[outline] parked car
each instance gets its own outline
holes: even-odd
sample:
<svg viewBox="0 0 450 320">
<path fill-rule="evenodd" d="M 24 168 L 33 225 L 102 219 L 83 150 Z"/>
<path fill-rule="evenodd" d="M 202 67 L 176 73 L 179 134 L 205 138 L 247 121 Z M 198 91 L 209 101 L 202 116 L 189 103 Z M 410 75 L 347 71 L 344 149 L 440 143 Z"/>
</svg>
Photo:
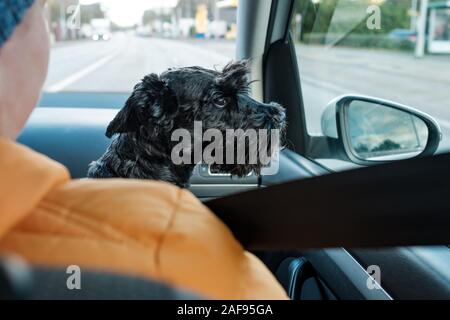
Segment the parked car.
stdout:
<svg viewBox="0 0 450 320">
<path fill-rule="evenodd" d="M 401 41 L 407 40 L 408 41 L 415 43 L 417 39 L 417 32 L 413 30 L 407 29 L 395 29 L 388 34 L 388 38 Z"/>
</svg>

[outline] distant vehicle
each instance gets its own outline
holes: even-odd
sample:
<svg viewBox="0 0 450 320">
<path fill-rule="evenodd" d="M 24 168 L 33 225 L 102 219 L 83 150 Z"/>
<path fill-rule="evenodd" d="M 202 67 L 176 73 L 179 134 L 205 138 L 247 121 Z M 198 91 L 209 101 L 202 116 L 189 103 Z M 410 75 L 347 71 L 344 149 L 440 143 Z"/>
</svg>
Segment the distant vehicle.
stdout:
<svg viewBox="0 0 450 320">
<path fill-rule="evenodd" d="M 92 19 L 90 25 L 91 23 L 92 31 L 92 37 L 91 35 L 92 40 L 97 41 L 102 40 L 107 41 L 111 39 L 111 24 L 110 20 L 106 19 Z"/>
<path fill-rule="evenodd" d="M 395 40 L 399 40 L 401 41 L 406 40 L 415 43 L 417 39 L 417 32 L 409 29 L 395 29 L 388 34 L 388 38 Z"/>
<path fill-rule="evenodd" d="M 136 30 L 136 35 L 140 37 L 151 37 L 153 35 L 153 31 L 151 26 L 149 25 L 145 25 L 147 26 L 139 26 Z"/>
<path fill-rule="evenodd" d="M 91 39 L 93 34 L 93 29 L 91 25 L 89 24 L 84 24 L 81 26 L 80 33 L 81 38 L 86 39 Z"/>
<path fill-rule="evenodd" d="M 208 38 L 225 38 L 226 35 L 228 31 L 227 23 L 226 21 L 218 20 L 214 20 L 216 21 L 211 21 L 208 26 Z"/>
</svg>

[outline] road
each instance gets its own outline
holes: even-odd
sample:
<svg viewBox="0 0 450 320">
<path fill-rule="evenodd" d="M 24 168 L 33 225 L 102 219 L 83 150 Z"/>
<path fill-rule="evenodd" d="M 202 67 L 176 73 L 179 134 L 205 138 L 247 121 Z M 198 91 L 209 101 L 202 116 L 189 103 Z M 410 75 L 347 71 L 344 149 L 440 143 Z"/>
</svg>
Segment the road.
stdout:
<svg viewBox="0 0 450 320">
<path fill-rule="evenodd" d="M 356 93 L 379 97 L 412 106 L 435 117 L 441 125 L 444 135 L 442 150 L 450 150 L 450 56 L 431 56 L 418 61 L 410 53 L 336 48 L 331 49 L 320 47 L 299 45 L 296 49 L 301 73 L 302 87 L 307 116 L 308 132 L 316 134 L 320 133 L 320 117 L 328 102 L 337 96 L 350 93 Z M 235 44 L 227 41 L 179 40 L 152 38 L 141 38 L 130 35 L 121 34 L 106 42 L 83 41 L 56 45 L 52 51 L 49 76 L 44 89 L 48 92 L 73 91 L 106 92 L 130 92 L 135 84 L 145 75 L 152 72 L 160 73 L 170 67 L 197 65 L 209 68 L 220 68 L 235 57 Z"/>
<path fill-rule="evenodd" d="M 188 42 L 154 38 L 143 38 L 121 34 L 115 36 L 112 40 L 103 42 L 85 41 L 76 42 L 55 46 L 52 51 L 48 78 L 45 87 L 46 92 L 72 91 L 121 92 L 130 92 L 135 84 L 147 74 L 152 73 L 160 73 L 171 67 L 189 66 L 196 65 L 211 68 L 223 66 L 235 57 L 234 45 L 228 42 L 220 43 L 216 46 L 205 47 L 196 45 L 193 41 Z"/>
<path fill-rule="evenodd" d="M 296 49 L 302 83 L 302 89 L 309 125 L 308 130 L 315 133 L 320 133 L 320 117 L 328 102 L 332 99 L 340 95 L 352 93 L 373 96 L 401 103 L 427 113 L 437 119 L 443 131 L 444 139 L 441 145 L 450 150 L 450 56 L 429 56 L 422 59 L 416 59 L 412 54 L 401 52 L 394 52 L 377 50 L 371 51 L 358 49 L 340 48 L 329 49 L 324 47 L 306 46 L 299 45 Z"/>
</svg>

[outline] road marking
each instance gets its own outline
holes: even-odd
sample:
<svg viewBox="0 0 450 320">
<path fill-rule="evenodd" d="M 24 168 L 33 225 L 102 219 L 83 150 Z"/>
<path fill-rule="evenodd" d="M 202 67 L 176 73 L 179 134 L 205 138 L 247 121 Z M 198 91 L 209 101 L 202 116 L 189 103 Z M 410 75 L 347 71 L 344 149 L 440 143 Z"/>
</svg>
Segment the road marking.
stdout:
<svg viewBox="0 0 450 320">
<path fill-rule="evenodd" d="M 117 51 L 108 55 L 88 66 L 82 69 L 66 78 L 51 85 L 44 90 L 49 93 L 55 93 L 60 91 L 76 82 L 85 77 L 117 57 L 121 52 Z"/>
</svg>

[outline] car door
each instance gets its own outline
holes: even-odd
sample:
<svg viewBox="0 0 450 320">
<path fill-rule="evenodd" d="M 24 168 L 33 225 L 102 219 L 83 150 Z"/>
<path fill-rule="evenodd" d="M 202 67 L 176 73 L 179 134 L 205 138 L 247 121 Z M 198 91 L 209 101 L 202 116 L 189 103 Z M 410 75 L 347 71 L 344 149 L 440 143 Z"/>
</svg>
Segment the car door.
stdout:
<svg viewBox="0 0 450 320">
<path fill-rule="evenodd" d="M 296 0 L 296 1 L 272 1 L 262 67 L 264 77 L 263 92 L 265 101 L 277 101 L 286 106 L 290 125 L 287 135 L 287 147 L 299 154 L 314 161 L 328 172 L 339 171 L 361 167 L 360 163 L 345 156 L 343 149 L 320 146 L 320 138 L 326 135 L 327 130 L 324 115 L 331 100 L 343 95 L 357 94 L 395 102 L 415 108 L 431 117 L 442 130 L 442 140 L 437 151 L 442 152 L 448 151 L 450 136 L 448 124 L 450 116 L 446 107 L 450 100 L 448 75 L 439 71 L 450 63 L 448 56 L 427 56 L 420 60 L 415 57 L 416 37 L 397 39 L 389 32 L 399 28 L 413 27 L 410 3 L 388 0 L 375 5 L 370 1 L 322 1 Z M 450 298 L 450 250 L 444 245 L 436 247 L 399 248 L 388 248 L 369 250 L 359 250 L 344 248 L 318 250 L 303 253 L 317 272 L 319 281 L 332 291 L 337 298 L 361 299 L 437 299 Z M 371 287 L 369 274 L 378 276 L 382 288 Z M 388 144 L 378 141 L 371 151 L 382 150 Z M 381 229 L 379 237 L 384 237 Z"/>
</svg>

